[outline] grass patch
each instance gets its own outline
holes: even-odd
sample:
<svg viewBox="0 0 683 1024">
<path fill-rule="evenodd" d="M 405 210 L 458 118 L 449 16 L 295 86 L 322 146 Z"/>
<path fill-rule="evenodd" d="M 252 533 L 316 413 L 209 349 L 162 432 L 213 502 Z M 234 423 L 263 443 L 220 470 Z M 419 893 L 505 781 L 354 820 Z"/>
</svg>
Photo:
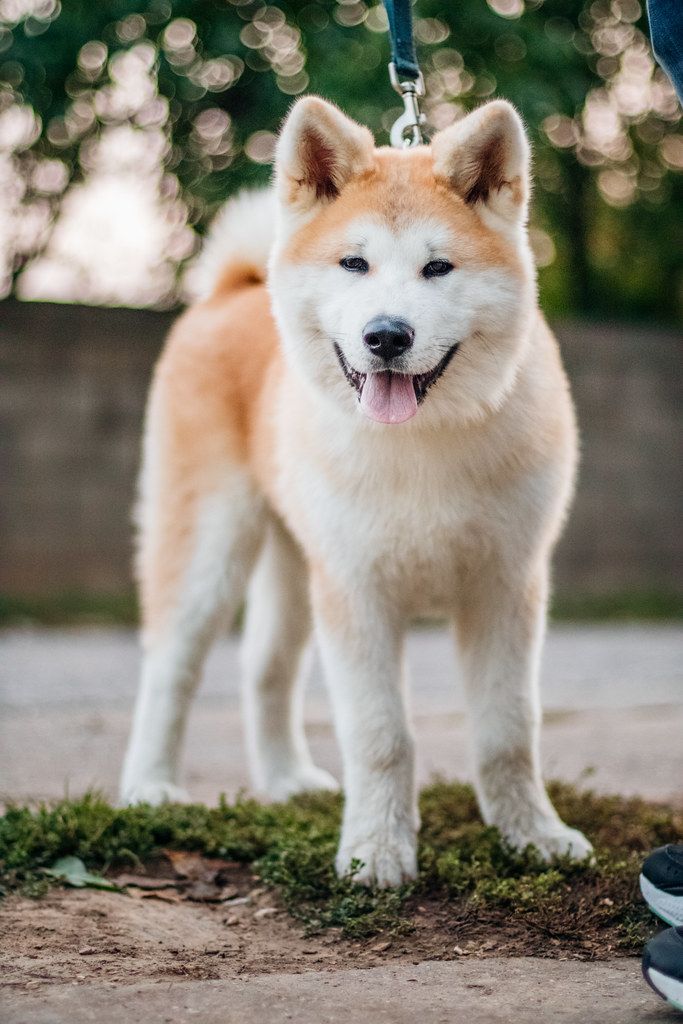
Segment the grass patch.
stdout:
<svg viewBox="0 0 683 1024">
<path fill-rule="evenodd" d="M 391 892 L 364 889 L 334 875 L 333 864 L 341 811 L 340 797 L 327 794 L 298 798 L 282 805 L 263 805 L 248 799 L 211 808 L 200 805 L 116 809 L 96 795 L 36 808 L 10 806 L 0 820 L 0 883 L 2 891 L 41 895 L 50 883 L 41 871 L 61 856 L 79 856 L 90 870 L 105 871 L 152 861 L 165 849 L 192 850 L 246 864 L 277 892 L 291 914 L 311 931 L 333 926 L 353 938 L 410 931 L 418 904 L 430 903 L 431 910 L 461 924 L 460 935 L 482 926 L 524 926 L 526 933 L 579 950 L 605 945 L 627 952 L 637 951 L 651 930 L 650 918 L 637 892 L 637 878 L 644 854 L 660 844 L 683 840 L 683 814 L 639 799 L 600 796 L 557 783 L 550 787 L 557 808 L 566 820 L 585 831 L 596 845 L 596 862 L 585 867 L 567 863 L 543 864 L 532 849 L 517 854 L 505 846 L 496 830 L 481 824 L 470 786 L 437 782 L 423 791 L 421 798 L 420 876 L 416 883 Z"/>
<path fill-rule="evenodd" d="M 139 620 L 137 601 L 134 592 L 122 595 L 90 594 L 82 592 L 66 592 L 60 594 L 36 596 L 17 596 L 0 593 L 0 627 L 27 623 L 49 626 L 108 625 L 137 625 Z M 683 619 L 683 594 L 665 591 L 631 591 L 601 595 L 554 595 L 551 613 L 552 621 L 666 621 Z"/>
<path fill-rule="evenodd" d="M 48 626 L 91 625 L 136 625 L 138 621 L 138 605 L 134 593 L 119 595 L 95 595 L 82 592 L 66 592 L 54 595 L 24 596 L 0 594 L 0 627 L 27 623 Z"/>
<path fill-rule="evenodd" d="M 622 621 L 680 621 L 683 617 L 683 594 L 672 591 L 656 591 L 633 591 L 610 593 L 602 595 L 554 595 L 550 616 L 553 621 L 576 621 L 599 622 Z"/>
</svg>

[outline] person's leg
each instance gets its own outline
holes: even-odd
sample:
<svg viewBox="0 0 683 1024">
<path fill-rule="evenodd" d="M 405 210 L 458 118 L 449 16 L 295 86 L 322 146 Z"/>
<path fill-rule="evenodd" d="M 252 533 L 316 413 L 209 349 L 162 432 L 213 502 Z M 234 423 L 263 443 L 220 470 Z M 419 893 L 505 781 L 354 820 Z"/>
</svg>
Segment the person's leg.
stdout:
<svg viewBox="0 0 683 1024">
<path fill-rule="evenodd" d="M 679 0 L 648 0 L 648 13 L 652 45 L 655 57 L 672 82 L 682 103 L 683 103 L 683 2 Z"/>
</svg>

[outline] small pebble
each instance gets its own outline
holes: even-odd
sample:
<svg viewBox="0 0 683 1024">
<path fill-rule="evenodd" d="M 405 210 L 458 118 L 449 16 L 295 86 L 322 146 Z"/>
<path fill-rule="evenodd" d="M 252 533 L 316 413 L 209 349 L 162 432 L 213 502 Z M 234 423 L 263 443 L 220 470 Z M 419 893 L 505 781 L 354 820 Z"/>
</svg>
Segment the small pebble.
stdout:
<svg viewBox="0 0 683 1024">
<path fill-rule="evenodd" d="M 265 907 L 258 910 L 254 913 L 254 920 L 259 921 L 277 915 L 278 909 L 274 907 Z"/>
<path fill-rule="evenodd" d="M 95 954 L 97 951 L 95 947 L 91 946 L 85 946 L 78 951 L 80 956 L 85 956 Z"/>
</svg>

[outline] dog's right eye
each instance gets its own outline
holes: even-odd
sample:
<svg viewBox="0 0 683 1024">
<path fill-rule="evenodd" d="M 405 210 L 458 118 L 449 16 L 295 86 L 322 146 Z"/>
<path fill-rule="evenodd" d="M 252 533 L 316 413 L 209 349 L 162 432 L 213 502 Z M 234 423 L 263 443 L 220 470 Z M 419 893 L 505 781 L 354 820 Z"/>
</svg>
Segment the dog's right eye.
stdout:
<svg viewBox="0 0 683 1024">
<path fill-rule="evenodd" d="M 358 273 L 367 273 L 369 269 L 369 264 L 364 258 L 356 256 L 350 256 L 340 259 L 340 266 L 347 271 Z"/>
</svg>

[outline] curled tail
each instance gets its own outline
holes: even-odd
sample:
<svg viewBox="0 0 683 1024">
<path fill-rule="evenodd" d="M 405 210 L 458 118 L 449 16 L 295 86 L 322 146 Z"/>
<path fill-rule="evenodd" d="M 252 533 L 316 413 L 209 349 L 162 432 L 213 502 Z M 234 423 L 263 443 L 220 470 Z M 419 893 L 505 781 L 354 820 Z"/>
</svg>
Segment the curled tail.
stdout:
<svg viewBox="0 0 683 1024">
<path fill-rule="evenodd" d="M 272 189 L 244 190 L 223 205 L 212 222 L 200 255 L 188 275 L 188 286 L 193 295 L 199 298 L 207 298 L 252 283 L 263 283 L 266 279 L 268 259 L 274 238 L 275 200 Z"/>
</svg>

